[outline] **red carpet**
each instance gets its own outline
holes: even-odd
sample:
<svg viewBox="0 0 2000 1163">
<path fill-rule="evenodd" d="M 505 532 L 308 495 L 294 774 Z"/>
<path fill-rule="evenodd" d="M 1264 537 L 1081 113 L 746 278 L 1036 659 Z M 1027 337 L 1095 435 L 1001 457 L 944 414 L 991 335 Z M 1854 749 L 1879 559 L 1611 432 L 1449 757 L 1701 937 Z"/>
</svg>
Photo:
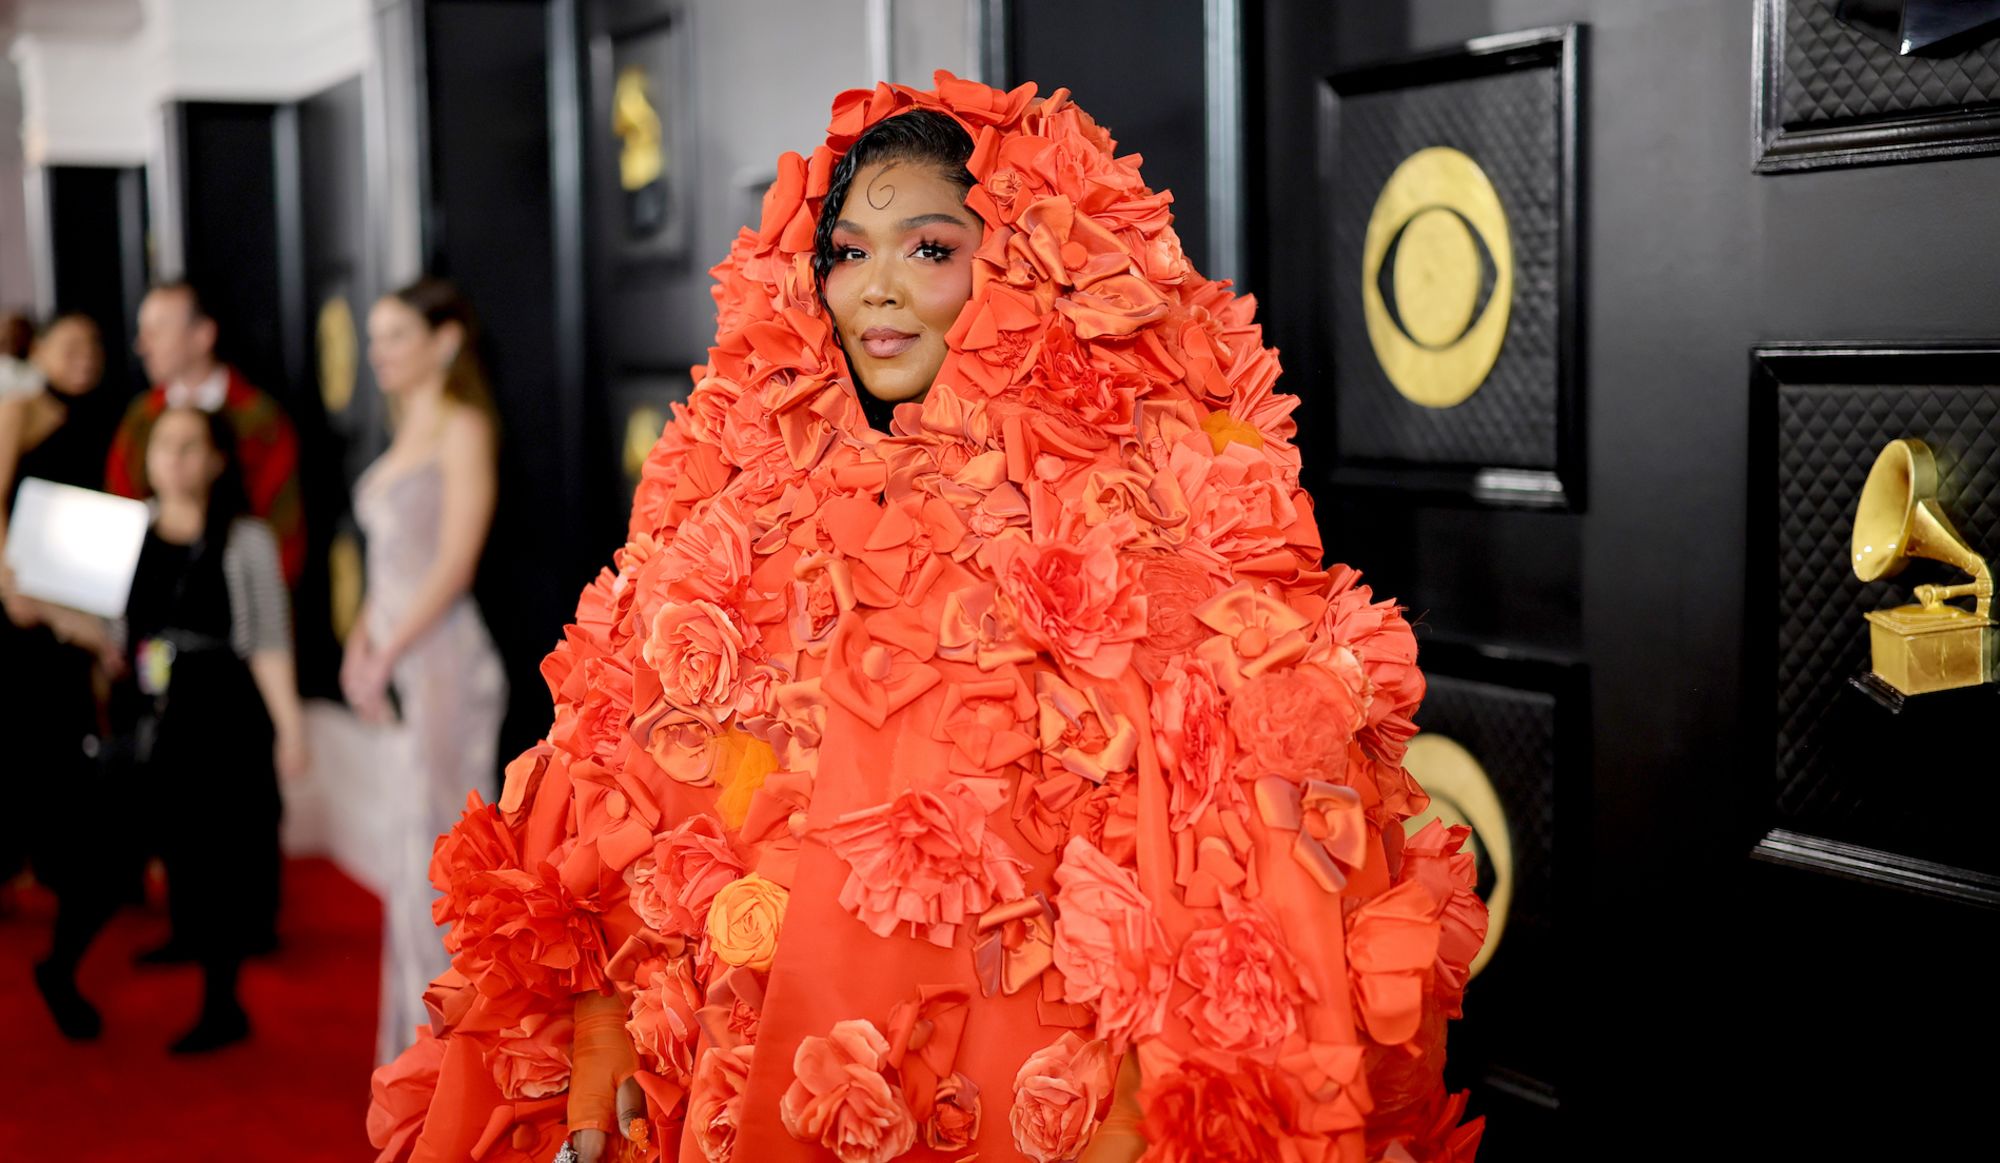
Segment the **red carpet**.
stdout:
<svg viewBox="0 0 2000 1163">
<path fill-rule="evenodd" d="M 364 1130 L 379 984 L 380 911 L 377 899 L 325 860 L 295 860 L 287 864 L 281 950 L 244 966 L 241 991 L 253 1028 L 250 1041 L 194 1059 L 172 1058 L 164 1048 L 193 1022 L 199 1004 L 200 972 L 191 966 L 135 971 L 131 956 L 165 938 L 164 913 L 133 907 L 122 912 L 94 945 L 81 970 L 80 989 L 104 1014 L 104 1034 L 94 1043 L 72 1044 L 59 1035 L 31 982 L 31 964 L 45 952 L 53 900 L 39 889 L 9 896 L 11 904 L 0 926 L 0 1161 L 59 1160 L 89 1163 L 183 1163 L 187 1161 L 353 1163 L 373 1158 Z"/>
</svg>

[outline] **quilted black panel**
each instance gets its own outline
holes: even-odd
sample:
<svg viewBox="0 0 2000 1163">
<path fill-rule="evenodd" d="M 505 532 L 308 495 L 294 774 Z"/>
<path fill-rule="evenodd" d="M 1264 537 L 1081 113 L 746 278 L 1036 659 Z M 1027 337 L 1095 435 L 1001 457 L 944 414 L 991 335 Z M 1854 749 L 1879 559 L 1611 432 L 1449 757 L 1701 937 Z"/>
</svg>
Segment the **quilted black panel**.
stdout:
<svg viewBox="0 0 2000 1163">
<path fill-rule="evenodd" d="M 1344 458 L 1443 465 L 1553 469 L 1557 464 L 1559 107 L 1556 69 L 1552 66 L 1340 98 L 1332 199 L 1335 253 L 1334 320 L 1335 406 L 1338 448 Z M 1516 283 L 1507 334 L 1498 362 L 1484 385 L 1463 403 L 1443 411 L 1420 407 L 1397 393 L 1375 359 L 1362 316 L 1362 248 L 1368 219 L 1379 192 L 1397 165 L 1420 148 L 1447 145 L 1472 156 L 1491 178 L 1513 230 Z"/>
<path fill-rule="evenodd" d="M 1453 1030 L 1453 1055 L 1467 1084 L 1492 1071 L 1529 1078 L 1552 1090 L 1557 1078 L 1553 1046 L 1538 1027 L 1557 1004 L 1562 961 L 1555 943 L 1556 699 L 1551 693 L 1458 678 L 1433 671 L 1418 720 L 1420 730 L 1448 737 L 1465 747 L 1485 767 L 1507 814 L 1515 862 L 1515 891 L 1502 943 L 1491 962 L 1468 990 L 1465 1019 Z M 1492 871 L 1482 866 L 1479 890 L 1490 895 Z"/>
<path fill-rule="evenodd" d="M 1763 0 L 1785 3 L 1783 71 L 1780 102 L 1782 121 L 1786 127 L 1824 126 L 1885 116 L 2000 104 L 2000 40 L 1989 41 L 1961 55 L 1945 57 L 1901 56 L 1867 34 L 1843 24 L 1835 18 L 1836 0 Z"/>
<path fill-rule="evenodd" d="M 1509 924 L 1509 940 L 1520 934 L 1516 926 L 1546 931 L 1553 927 L 1553 862 L 1555 827 L 1556 718 L 1554 696 L 1546 692 L 1513 688 L 1433 673 L 1417 720 L 1420 730 L 1445 736 L 1461 744 L 1484 766 L 1507 813 L 1515 859 L 1515 896 Z M 1491 890 L 1491 870 L 1481 868 L 1481 892 Z"/>
<path fill-rule="evenodd" d="M 1787 385 L 1779 389 L 1777 465 L 1777 811 L 1782 827 L 1986 871 L 1995 864 L 1994 819 L 1977 808 L 1993 798 L 1993 730 L 2000 699 L 1994 688 L 1920 696 L 1899 716 L 1888 715 L 1848 686 L 1848 678 L 1870 667 L 1866 610 L 1910 603 L 1914 584 L 1965 580 L 1943 565 L 1919 560 L 1897 577 L 1864 585 L 1849 567 L 1850 537 L 1858 493 L 1881 447 L 1891 439 L 1914 435 L 1929 444 L 1938 458 L 1941 506 L 1970 545 L 1990 559 L 2000 555 L 2000 386 L 1919 386 Z"/>
</svg>

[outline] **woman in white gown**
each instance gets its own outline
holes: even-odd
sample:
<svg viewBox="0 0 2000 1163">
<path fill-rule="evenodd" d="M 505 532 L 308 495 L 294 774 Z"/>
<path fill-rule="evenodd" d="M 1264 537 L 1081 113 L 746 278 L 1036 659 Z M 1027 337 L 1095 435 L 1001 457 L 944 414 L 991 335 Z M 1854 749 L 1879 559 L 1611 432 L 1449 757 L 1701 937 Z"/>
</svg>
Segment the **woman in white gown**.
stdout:
<svg viewBox="0 0 2000 1163">
<path fill-rule="evenodd" d="M 348 701 L 365 721 L 394 725 L 376 737 L 389 750 L 357 784 L 379 797 L 369 813 L 381 833 L 373 848 L 386 866 L 369 870 L 383 895 L 385 941 L 377 1056 L 385 1062 L 409 1041 L 414 1027 L 428 1020 L 420 1000 L 429 982 L 450 965 L 431 915 L 430 857 L 435 840 L 462 813 L 469 790 L 489 796 L 497 780 L 498 735 L 508 693 L 502 663 L 470 591 L 493 516 L 497 489 L 496 430 L 487 383 L 476 352 L 476 324 L 469 305 L 450 282 L 425 278 L 378 301 L 368 319 L 369 358 L 380 388 L 393 400 L 394 436 L 390 447 L 356 481 L 354 507 L 368 546 L 363 607 L 346 644 L 340 683 Z"/>
</svg>

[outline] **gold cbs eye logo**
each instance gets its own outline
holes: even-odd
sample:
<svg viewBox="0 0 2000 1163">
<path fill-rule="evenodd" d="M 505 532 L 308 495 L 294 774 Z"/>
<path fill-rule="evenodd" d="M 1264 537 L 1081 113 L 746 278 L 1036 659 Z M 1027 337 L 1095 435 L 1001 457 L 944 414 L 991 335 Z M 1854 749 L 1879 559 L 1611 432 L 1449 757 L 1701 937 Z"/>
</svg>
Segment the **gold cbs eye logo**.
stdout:
<svg viewBox="0 0 2000 1163">
<path fill-rule="evenodd" d="M 1443 409 L 1461 403 L 1478 389 L 1493 369 L 1505 339 L 1514 284 L 1513 252 L 1507 216 L 1491 181 L 1472 157 L 1450 147 L 1429 147 L 1406 157 L 1386 182 L 1371 213 L 1363 243 L 1362 297 L 1365 323 L 1377 360 L 1397 392 L 1421 406 Z"/>
<path fill-rule="evenodd" d="M 1409 741 L 1404 765 L 1431 800 L 1427 809 L 1405 822 L 1406 834 L 1413 835 L 1433 820 L 1441 820 L 1447 827 L 1464 825 L 1473 830 L 1466 847 L 1490 879 L 1483 894 L 1488 912 L 1488 930 L 1482 947 L 1469 968 L 1474 977 L 1486 967 L 1498 949 L 1508 922 L 1516 880 L 1516 862 L 1509 821 L 1495 785 L 1479 761 L 1455 739 L 1422 731 Z"/>
</svg>

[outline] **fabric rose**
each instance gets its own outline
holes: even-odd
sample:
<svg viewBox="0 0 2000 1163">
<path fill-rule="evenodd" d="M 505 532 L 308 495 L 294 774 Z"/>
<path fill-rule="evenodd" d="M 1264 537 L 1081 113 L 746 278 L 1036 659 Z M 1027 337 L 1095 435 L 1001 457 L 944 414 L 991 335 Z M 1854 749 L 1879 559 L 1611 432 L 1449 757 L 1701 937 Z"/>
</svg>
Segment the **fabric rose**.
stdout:
<svg viewBox="0 0 2000 1163">
<path fill-rule="evenodd" d="M 1232 697 L 1228 719 L 1241 750 L 1237 774 L 1246 780 L 1273 774 L 1295 781 L 1314 779 L 1336 784 L 1346 783 L 1349 744 L 1361 720 L 1360 702 L 1355 692 L 1326 668 L 1308 662 L 1291 669 L 1263 673 L 1245 683 Z"/>
<path fill-rule="evenodd" d="M 1482 950 L 1488 930 L 1487 908 L 1476 894 L 1476 856 L 1465 848 L 1472 829 L 1461 825 L 1447 828 L 1440 820 L 1433 820 L 1403 844 L 1397 880 L 1421 882 L 1439 906 L 1440 936 L 1434 976 L 1434 992 L 1448 1017 L 1461 1017 L 1461 1002 L 1471 974 L 1471 966 Z"/>
<path fill-rule="evenodd" d="M 729 1049 L 712 1046 L 705 1050 L 700 1058 L 689 1094 L 686 1121 L 687 1130 L 708 1163 L 732 1163 L 755 1047 L 747 1044 Z"/>
<path fill-rule="evenodd" d="M 1194 611 L 1216 594 L 1216 582 L 1206 568 L 1184 557 L 1151 555 L 1138 559 L 1139 590 L 1146 599 L 1147 619 L 1145 636 L 1134 646 L 1133 665 L 1149 682 L 1158 681 L 1169 660 L 1191 652 L 1211 631 L 1195 617 Z"/>
<path fill-rule="evenodd" d="M 1359 573 L 1348 566 L 1331 567 L 1328 588 L 1331 598 L 1314 637 L 1316 653 L 1349 652 L 1363 668 L 1370 690 L 1366 723 L 1357 736 L 1372 757 L 1386 764 L 1400 764 L 1408 743 L 1416 729 L 1412 718 L 1425 692 L 1425 678 L 1417 666 L 1417 645 L 1410 625 L 1394 601 L 1374 602 L 1371 588 L 1358 583 Z"/>
<path fill-rule="evenodd" d="M 702 1004 L 701 990 L 696 984 L 688 958 L 681 956 L 648 973 L 642 987 L 634 993 L 626 1027 L 646 1068 L 685 1087 L 691 1079 L 695 1068 L 695 1049 L 700 1034 L 697 1013 Z"/>
<path fill-rule="evenodd" d="M 714 954 L 726 964 L 744 967 L 761 972 L 769 969 L 775 956 L 789 897 L 785 888 L 755 873 L 751 873 L 721 888 L 713 899 L 707 919 L 707 931 Z"/>
<path fill-rule="evenodd" d="M 827 1036 L 805 1036 L 794 1055 L 794 1080 L 781 1099 L 779 1113 L 784 1126 L 797 1140 L 821 1145 L 843 1163 L 886 1163 L 911 1149 L 916 1140 L 917 1124 L 899 1089 L 891 1085 L 882 1072 L 890 1045 L 873 1023 L 862 1019 L 837 1022 Z"/>
<path fill-rule="evenodd" d="M 840 904 L 879 937 L 906 925 L 910 934 L 946 949 L 956 945 L 958 930 L 998 903 L 1023 899 L 1025 864 L 986 823 L 986 816 L 1007 800 L 1002 782 L 996 779 L 962 779 L 937 792 L 910 789 L 886 805 L 847 813 L 817 834 L 850 869 L 840 894 Z"/>
<path fill-rule="evenodd" d="M 1247 1061 L 1230 1071 L 1190 1057 L 1175 1072 L 1146 1080 L 1139 1095 L 1149 1144 L 1141 1163 L 1267 1163 L 1300 1157 L 1285 1147 L 1296 1124 L 1296 1100 L 1284 1078 L 1273 1069 Z"/>
<path fill-rule="evenodd" d="M 697 937 L 704 931 L 709 907 L 717 891 L 747 871 L 730 844 L 721 822 L 706 812 L 690 816 L 657 838 L 649 856 L 640 857 L 624 873 L 630 889 L 628 901 L 641 920 L 658 933 Z"/>
<path fill-rule="evenodd" d="M 567 1014 L 536 1013 L 525 1016 L 520 1024 L 493 1036 L 484 1056 L 502 1094 L 512 1100 L 544 1098 L 564 1091 L 568 1086 L 573 1023 Z"/>
<path fill-rule="evenodd" d="M 982 551 L 997 580 L 1000 598 L 1020 632 L 1067 664 L 1100 678 L 1115 678 L 1129 666 L 1134 642 L 1146 632 L 1146 607 L 1132 564 L 1116 550 L 1132 529 L 1127 518 L 1092 527 L 1077 544 L 1038 544 L 1016 534 L 989 541 Z"/>
<path fill-rule="evenodd" d="M 748 667 L 744 656 L 748 639 L 733 613 L 707 600 L 667 603 L 655 616 L 643 650 L 644 661 L 658 673 L 664 697 L 682 709 L 702 709 L 722 718 L 732 709 Z"/>
<path fill-rule="evenodd" d="M 968 1151 L 978 1137 L 981 1120 L 981 1107 L 979 1091 L 975 1083 L 963 1074 L 954 1072 L 950 1077 L 940 1080 L 933 1097 L 933 1108 L 922 1128 L 922 1138 L 925 1145 L 935 1150 L 954 1151 Z"/>
<path fill-rule="evenodd" d="M 1037 1163 L 1064 1163 L 1077 1157 L 1087 1147 L 1108 1110 L 1116 1082 L 1117 1060 L 1103 1039 L 1087 1041 L 1072 1032 L 1065 1032 L 1057 1041 L 1031 1054 L 1017 1073 L 1010 1122 L 1016 1148 Z"/>
<path fill-rule="evenodd" d="M 683 521 L 664 550 L 648 562 L 644 575 L 649 593 L 667 592 L 675 597 L 720 602 L 735 600 L 754 566 L 751 550 L 751 538 L 745 515 L 738 506 L 714 503 L 703 506 Z"/>
<path fill-rule="evenodd" d="M 1058 885 L 1054 960 L 1066 983 L 1065 1000 L 1096 1006 L 1098 1035 L 1120 1053 L 1129 1040 L 1157 1035 L 1163 1024 L 1175 957 L 1159 920 L 1132 873 L 1114 864 L 1087 840 L 1074 836 L 1064 848 L 1063 858 L 1054 875 Z"/>
<path fill-rule="evenodd" d="M 1200 818 L 1220 795 L 1227 806 L 1240 802 L 1240 793 L 1229 779 L 1232 754 L 1223 697 L 1208 662 L 1182 656 L 1172 661 L 1154 685 L 1151 705 L 1156 749 L 1169 785 L 1170 827 L 1178 832 Z"/>
<path fill-rule="evenodd" d="M 557 717 L 548 735 L 549 742 L 575 758 L 608 762 L 628 733 L 632 715 L 633 676 L 625 659 L 596 654 L 570 669 L 560 690 Z"/>
<path fill-rule="evenodd" d="M 1239 1053 L 1272 1061 L 1279 1047 L 1299 1028 L 1300 1008 L 1311 989 L 1273 921 L 1261 908 L 1222 897 L 1223 924 L 1194 932 L 1182 946 L 1178 966 L 1179 977 L 1197 991 L 1178 1010 L 1204 1045 L 1226 1053 Z"/>
<path fill-rule="evenodd" d="M 400 1163 L 409 1157 L 410 1150 L 424 1125 L 445 1055 L 445 1044 L 426 1026 L 418 1026 L 415 1041 L 393 1061 L 376 1069 L 370 1079 L 371 1103 L 365 1123 L 369 1141 L 379 1152 L 375 1163 Z"/>
<path fill-rule="evenodd" d="M 533 872 L 523 868 L 518 841 L 497 812 L 472 792 L 465 815 L 436 845 L 430 870 L 432 883 L 444 894 L 432 904 L 434 921 L 450 927 L 443 941 L 453 956 L 453 964 L 483 995 L 499 998 L 521 990 L 548 997 L 595 989 L 603 984 L 604 934 L 597 917 L 580 908 L 546 862 Z"/>
</svg>

